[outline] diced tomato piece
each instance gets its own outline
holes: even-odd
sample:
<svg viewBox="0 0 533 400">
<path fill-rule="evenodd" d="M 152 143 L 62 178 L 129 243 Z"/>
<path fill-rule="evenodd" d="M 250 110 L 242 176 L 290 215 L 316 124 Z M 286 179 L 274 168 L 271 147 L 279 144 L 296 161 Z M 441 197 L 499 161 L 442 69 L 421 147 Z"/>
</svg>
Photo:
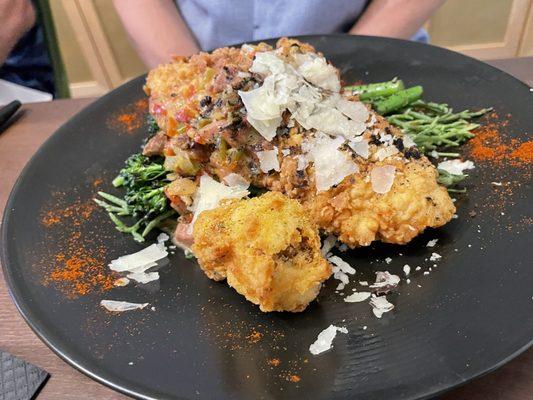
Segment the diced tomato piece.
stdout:
<svg viewBox="0 0 533 400">
<path fill-rule="evenodd" d="M 193 118 L 185 107 L 184 109 L 182 109 L 176 113 L 176 120 L 182 122 L 188 122 Z"/>
<path fill-rule="evenodd" d="M 161 104 L 155 103 L 151 103 L 150 106 L 151 110 L 149 111 L 153 114 L 158 115 L 164 115 L 166 114 L 166 110 Z"/>
</svg>

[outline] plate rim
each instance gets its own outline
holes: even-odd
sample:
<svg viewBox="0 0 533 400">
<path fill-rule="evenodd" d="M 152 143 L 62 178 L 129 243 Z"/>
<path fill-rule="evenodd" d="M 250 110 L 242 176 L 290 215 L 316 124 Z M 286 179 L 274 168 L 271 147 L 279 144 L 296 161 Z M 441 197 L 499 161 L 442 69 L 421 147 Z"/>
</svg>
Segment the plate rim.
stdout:
<svg viewBox="0 0 533 400">
<path fill-rule="evenodd" d="M 14 199 L 24 179 L 39 156 L 58 139 L 59 133 L 74 121 L 80 114 L 88 112 L 97 107 L 109 97 L 114 96 L 117 91 L 126 89 L 137 84 L 138 80 L 145 79 L 146 73 L 133 78 L 87 105 L 62 124 L 41 144 L 22 169 L 11 189 L 4 210 L 1 223 L 0 238 L 0 261 L 8 292 L 14 304 L 26 323 L 36 335 L 52 352 L 69 365 L 93 380 L 125 395 L 144 400 L 158 400 L 158 398 L 149 396 L 115 383 L 100 374 L 93 372 L 79 363 L 59 345 L 53 343 L 47 337 L 40 323 L 33 321 L 38 319 L 17 288 L 10 264 L 8 252 L 8 228 L 11 223 L 11 211 L 14 205 Z M 429 46 L 437 50 L 457 55 L 482 64 L 486 67 L 505 75 L 526 88 L 531 88 L 526 83 L 503 70 L 482 61 L 461 53 L 431 44 L 415 42 L 409 40 L 363 35 L 335 34 L 321 34 L 319 35 L 304 35 L 288 36 L 302 41 L 321 38 L 345 38 L 351 36 L 355 39 L 364 38 L 363 40 L 379 40 L 388 42 L 409 43 L 415 46 Z M 506 357 L 486 368 L 481 368 L 474 373 L 469 374 L 468 378 L 454 384 L 434 389 L 424 389 L 411 400 L 422 400 L 432 398 L 463 386 L 475 380 L 493 372 L 517 357 L 533 346 L 533 336 L 527 343 L 523 344 Z M 276 40 L 281 37 L 275 37 L 254 41 L 244 43 L 256 43 Z M 227 45 L 226 47 L 240 46 L 243 42 Z M 180 400 L 186 398 L 178 396 L 171 398 Z"/>
</svg>

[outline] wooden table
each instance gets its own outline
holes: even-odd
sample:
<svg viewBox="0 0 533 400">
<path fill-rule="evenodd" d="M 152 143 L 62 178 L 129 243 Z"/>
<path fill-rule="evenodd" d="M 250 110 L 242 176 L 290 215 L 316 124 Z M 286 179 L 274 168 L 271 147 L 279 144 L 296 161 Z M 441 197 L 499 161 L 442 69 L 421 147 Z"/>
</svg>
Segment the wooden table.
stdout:
<svg viewBox="0 0 533 400">
<path fill-rule="evenodd" d="M 0 348 L 43 368 L 52 375 L 37 400 L 86 400 L 103 399 L 107 400 L 126 399 L 127 397 L 115 392 L 83 375 L 60 359 L 39 340 L 22 319 L 10 298 L 0 269 Z M 2 214 L 10 191 L 20 171 L 35 151 L 59 126 L 92 100 L 65 100 L 27 105 L 23 106 L 23 114 L 19 120 L 0 136 L 0 214 Z M 440 397 L 440 400 L 483 400 L 487 399 L 524 400 L 533 398 L 533 348 L 495 372 Z M 527 74 L 533 74 L 533 57 L 528 64 L 521 62 L 525 67 L 517 72 L 511 68 L 521 79 L 533 81 L 533 76 Z M 502 65 L 516 67 L 516 63 L 508 61 Z M 497 66 L 502 68 L 501 60 Z"/>
</svg>

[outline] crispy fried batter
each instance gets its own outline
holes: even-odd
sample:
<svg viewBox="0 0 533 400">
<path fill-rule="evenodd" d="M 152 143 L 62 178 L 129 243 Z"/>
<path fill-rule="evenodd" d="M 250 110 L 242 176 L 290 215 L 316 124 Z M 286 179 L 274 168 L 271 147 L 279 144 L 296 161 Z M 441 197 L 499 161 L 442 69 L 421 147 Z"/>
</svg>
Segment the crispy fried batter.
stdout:
<svg viewBox="0 0 533 400">
<path fill-rule="evenodd" d="M 296 201 L 276 192 L 271 192 L 249 200 L 232 201 L 218 208 L 201 213 L 194 227 L 195 242 L 193 248 L 201 267 L 209 278 L 216 280 L 227 278 L 228 284 L 250 301 L 258 305 L 262 311 L 303 311 L 312 300 L 318 295 L 322 282 L 331 275 L 331 268 L 320 252 L 320 242 L 316 227 L 309 220 L 303 207 Z"/>
<path fill-rule="evenodd" d="M 426 158 L 406 163 L 402 160 L 388 163 L 396 166 L 396 176 L 391 190 L 384 194 L 375 193 L 372 189 L 370 181 L 366 178 L 368 174 L 356 174 L 349 177 L 337 187 L 310 197 L 304 204 L 311 214 L 311 218 L 326 232 L 338 235 L 340 241 L 352 247 L 369 245 L 376 240 L 390 243 L 405 244 L 429 227 L 440 227 L 450 220 L 456 211 L 446 189 L 437 184 L 437 171 Z"/>
<path fill-rule="evenodd" d="M 255 52 L 271 50 L 265 43 L 245 49 L 219 49 L 210 54 L 203 53 L 162 66 L 149 73 L 146 88 L 150 96 L 150 110 L 169 138 L 162 155 L 178 155 L 188 157 L 186 165 L 194 162 L 193 174 L 175 170 L 179 175 L 192 177 L 207 173 L 221 180 L 230 173 L 237 173 L 256 186 L 283 193 L 301 202 L 321 231 L 338 235 L 340 240 L 351 247 L 366 246 L 375 240 L 404 244 L 429 227 L 439 227 L 449 222 L 456 210 L 446 190 L 438 184 L 436 168 L 415 149 L 400 146 L 398 153 L 379 161 L 375 152 L 386 146 L 378 140 L 386 135 L 400 141 L 403 134 L 370 109 L 371 121 L 363 136 L 371 145 L 368 160 L 352 153 L 352 158 L 360 172 L 347 177 L 342 183 L 324 192 L 316 193 L 313 164 L 302 170 L 297 170 L 297 157 L 302 154 L 301 143 L 314 134 L 295 123 L 289 129 L 287 112 L 275 138 L 269 143 L 247 123 L 243 105 L 236 91 L 247 91 L 262 83 L 259 75 L 248 72 Z M 397 168 L 394 183 L 389 193 L 380 194 L 373 191 L 368 177 L 374 165 L 392 164 Z M 316 52 L 312 46 L 295 40 L 284 38 L 278 41 L 276 48 L 282 57 L 290 60 L 295 53 Z M 270 150 L 278 147 L 278 158 L 281 166 L 280 171 L 261 172 L 256 152 Z M 172 197 L 173 208 L 183 209 Z M 356 97 L 345 96 L 348 100 L 358 101 Z"/>
</svg>

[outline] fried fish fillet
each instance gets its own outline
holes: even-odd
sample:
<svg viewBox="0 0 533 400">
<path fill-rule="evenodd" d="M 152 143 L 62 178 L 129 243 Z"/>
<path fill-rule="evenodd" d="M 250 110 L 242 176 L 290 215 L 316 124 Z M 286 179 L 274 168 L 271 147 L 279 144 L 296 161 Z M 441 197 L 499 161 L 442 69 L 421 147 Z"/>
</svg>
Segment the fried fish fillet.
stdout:
<svg viewBox="0 0 533 400">
<path fill-rule="evenodd" d="M 404 245 L 428 227 L 438 227 L 447 223 L 455 212 L 455 207 L 445 188 L 437 183 L 437 169 L 415 147 L 407 145 L 402 133 L 369 108 L 365 132 L 360 136 L 368 146 L 368 155 L 362 156 L 344 143 L 342 149 L 357 167 L 357 171 L 345 177 L 343 181 L 323 191 L 317 191 L 315 165 L 311 161 L 304 167 L 299 167 L 304 151 L 301 145 L 318 133 L 314 130 L 306 129 L 293 119 L 289 111 L 285 111 L 275 137 L 268 141 L 252 127 L 242 101 L 238 94 L 252 90 L 263 83 L 262 77 L 249 71 L 258 53 L 273 50 L 267 44 L 236 49 L 217 49 L 212 54 L 203 53 L 162 66 L 150 72 L 145 89 L 150 96 L 150 109 L 163 131 L 144 147 L 151 154 L 159 154 L 179 162 L 169 163 L 178 176 L 197 181 L 200 175 L 206 173 L 222 181 L 229 174 L 238 174 L 255 186 L 281 192 L 303 204 L 309 216 L 322 232 L 337 235 L 341 241 L 351 247 L 366 246 L 375 240 Z M 276 52 L 280 59 L 291 63 L 300 55 L 308 53 L 319 54 L 310 45 L 284 38 L 278 41 Z M 394 180 L 389 191 L 381 193 L 373 189 L 372 176 L 383 166 L 394 167 Z M 279 168 L 265 172 L 258 155 L 273 151 L 277 152 Z M 183 221 L 190 221 L 185 200 L 166 190 L 174 208 L 181 212 Z M 341 92 L 340 96 L 351 102 L 358 102 L 358 98 Z"/>
<path fill-rule="evenodd" d="M 215 280 L 227 279 L 228 284 L 254 304 L 258 304 L 262 311 L 287 311 L 296 312 L 303 311 L 318 294 L 322 284 L 331 274 L 331 268 L 320 252 L 320 241 L 316 227 L 308 218 L 304 209 L 298 202 L 276 192 L 269 192 L 261 196 L 248 200 L 231 201 L 220 207 L 201 213 L 194 226 L 194 241 L 193 249 L 201 267 L 208 277 Z"/>
</svg>

